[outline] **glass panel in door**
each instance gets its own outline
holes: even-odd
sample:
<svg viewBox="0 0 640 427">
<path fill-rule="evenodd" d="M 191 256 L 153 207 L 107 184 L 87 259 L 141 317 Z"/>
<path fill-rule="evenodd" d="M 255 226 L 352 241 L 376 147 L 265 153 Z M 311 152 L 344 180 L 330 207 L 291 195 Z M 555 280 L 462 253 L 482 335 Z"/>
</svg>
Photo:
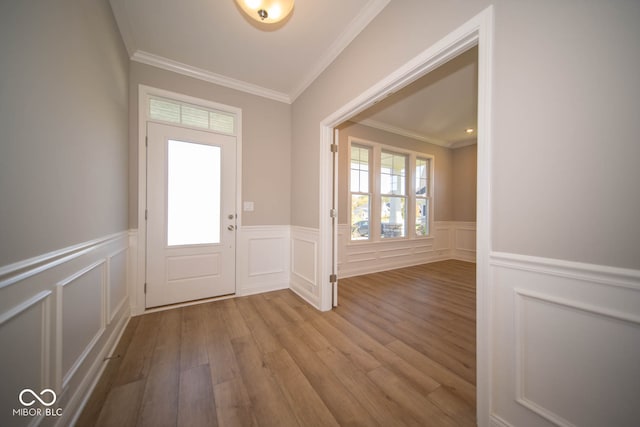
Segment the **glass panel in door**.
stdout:
<svg viewBox="0 0 640 427">
<path fill-rule="evenodd" d="M 221 174 L 221 158 L 220 147 L 174 140 L 168 140 L 167 225 L 167 245 L 171 246 L 220 243 L 220 231 L 221 227 L 220 216 Z"/>
</svg>

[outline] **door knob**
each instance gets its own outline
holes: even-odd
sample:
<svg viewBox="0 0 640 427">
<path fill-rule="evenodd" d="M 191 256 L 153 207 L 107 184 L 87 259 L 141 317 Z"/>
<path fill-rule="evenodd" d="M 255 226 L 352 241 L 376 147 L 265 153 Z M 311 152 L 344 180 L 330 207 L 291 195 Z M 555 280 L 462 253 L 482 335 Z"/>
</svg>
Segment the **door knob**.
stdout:
<svg viewBox="0 0 640 427">
<path fill-rule="evenodd" d="M 226 228 L 230 231 L 231 231 L 235 230 L 235 226 L 234 225 L 230 225 Z"/>
</svg>

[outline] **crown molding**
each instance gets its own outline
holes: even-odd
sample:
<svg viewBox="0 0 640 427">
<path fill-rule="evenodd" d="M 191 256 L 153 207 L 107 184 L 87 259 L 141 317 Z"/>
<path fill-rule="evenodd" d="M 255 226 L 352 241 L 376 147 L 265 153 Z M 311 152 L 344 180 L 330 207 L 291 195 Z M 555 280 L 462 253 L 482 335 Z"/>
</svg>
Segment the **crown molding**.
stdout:
<svg viewBox="0 0 640 427">
<path fill-rule="evenodd" d="M 369 24 L 389 3 L 392 0 L 370 0 L 366 6 L 361 11 L 346 27 L 346 28 L 325 52 L 311 70 L 301 81 L 297 88 L 290 93 L 291 102 L 294 102 L 320 75 L 342 52 Z"/>
<path fill-rule="evenodd" d="M 430 137 L 398 127 L 393 126 L 388 124 L 370 119 L 366 119 L 356 122 L 362 125 L 374 128 L 396 134 L 402 136 L 418 140 L 447 148 L 451 148 L 451 144 L 450 142 Z"/>
<path fill-rule="evenodd" d="M 288 104 L 293 103 L 289 95 L 239 80 L 235 79 L 176 61 L 160 56 L 143 51 L 138 50 L 131 56 L 131 60 L 197 79 L 205 81 L 236 90 Z"/>
<path fill-rule="evenodd" d="M 450 143 L 450 144 L 449 148 L 454 149 L 462 148 L 465 147 L 478 144 L 477 143 L 477 139 L 476 138 L 472 138 L 472 139 L 463 140 Z"/>
<path fill-rule="evenodd" d="M 295 90 L 288 94 L 263 87 L 222 75 L 144 51 L 137 48 L 126 13 L 126 0 L 109 0 L 124 43 L 131 60 L 215 84 L 284 103 L 290 104 L 310 86 L 321 74 L 377 15 L 388 5 L 391 0 L 370 0 L 357 16 L 348 24 L 346 28 L 324 53 L 308 74 L 303 77 Z"/>
</svg>

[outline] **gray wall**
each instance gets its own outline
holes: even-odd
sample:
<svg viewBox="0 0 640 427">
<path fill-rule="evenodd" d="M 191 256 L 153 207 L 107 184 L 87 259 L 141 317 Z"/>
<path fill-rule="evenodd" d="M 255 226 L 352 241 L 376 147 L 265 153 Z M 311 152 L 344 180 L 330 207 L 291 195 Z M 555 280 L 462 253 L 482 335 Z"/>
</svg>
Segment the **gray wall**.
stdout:
<svg viewBox="0 0 640 427">
<path fill-rule="evenodd" d="M 477 193 L 477 144 L 467 146 L 452 150 L 452 187 L 453 221 L 476 221 Z"/>
<path fill-rule="evenodd" d="M 339 224 L 347 224 L 349 206 L 348 185 L 349 162 L 348 153 L 348 140 L 349 136 L 357 137 L 366 140 L 426 154 L 434 155 L 435 164 L 434 191 L 434 221 L 449 221 L 454 219 L 452 197 L 453 179 L 452 150 L 442 147 L 355 123 L 348 122 L 339 127 L 340 140 L 339 145 L 339 185 L 338 198 L 339 202 L 338 219 Z"/>
<path fill-rule="evenodd" d="M 132 228 L 138 228 L 138 88 L 140 84 L 184 94 L 240 108 L 242 109 L 242 198 L 246 201 L 253 201 L 255 205 L 254 212 L 242 212 L 242 225 L 290 225 L 291 175 L 291 106 L 286 104 L 216 85 L 136 62 L 130 62 L 130 111 L 129 154 L 131 159 L 129 173 L 129 223 Z"/>
<path fill-rule="evenodd" d="M 2 132 L 0 144 L 0 266 L 127 229 L 127 77 L 128 59 L 107 0 L 62 0 L 58 1 L 0 1 L 0 128 Z"/>
<path fill-rule="evenodd" d="M 570 1 L 520 2 L 501 1 L 496 8 L 496 24 L 494 108 L 493 204 L 494 246 L 496 250 L 624 267 L 640 268 L 640 194 L 638 190 L 640 147 L 636 128 L 640 111 L 640 48 L 640 3 L 636 0 L 611 1 Z"/>
<path fill-rule="evenodd" d="M 640 2 L 632 0 L 602 1 L 537 1 L 495 0 L 494 4 L 495 20 L 492 101 L 493 125 L 491 162 L 492 202 L 492 250 L 631 268 L 640 268 L 640 228 L 636 225 L 640 214 L 640 170 L 637 166 L 640 150 L 635 126 L 640 109 L 640 86 L 636 83 L 640 70 L 640 25 Z M 433 0 L 392 1 L 295 102 L 293 108 L 292 197 L 292 224 L 318 228 L 318 195 L 312 189 L 318 188 L 319 122 L 488 6 L 489 1 L 440 2 Z"/>
</svg>

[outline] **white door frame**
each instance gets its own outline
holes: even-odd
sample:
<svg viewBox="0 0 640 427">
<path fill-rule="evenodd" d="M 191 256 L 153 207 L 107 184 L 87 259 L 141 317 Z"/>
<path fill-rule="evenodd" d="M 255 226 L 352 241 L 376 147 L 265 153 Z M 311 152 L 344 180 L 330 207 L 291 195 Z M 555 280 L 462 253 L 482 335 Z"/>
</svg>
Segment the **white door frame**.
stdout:
<svg viewBox="0 0 640 427">
<path fill-rule="evenodd" d="M 236 202 L 237 228 L 240 229 L 242 222 L 241 200 L 242 188 L 242 109 L 182 94 L 140 84 L 138 88 L 138 216 L 137 238 L 130 250 L 136 251 L 135 272 L 130 276 L 134 278 L 130 292 L 130 300 L 131 314 L 135 316 L 147 312 L 167 309 L 164 308 L 145 310 L 145 301 L 144 286 L 146 278 L 146 222 L 145 218 L 147 179 L 146 144 L 146 124 L 149 120 L 147 105 L 150 97 L 156 96 L 230 113 L 236 116 Z M 189 305 L 194 303 L 185 303 L 172 306 Z"/>
<path fill-rule="evenodd" d="M 416 80 L 472 47 L 478 45 L 478 119 L 477 140 L 478 144 L 477 173 L 477 203 L 476 316 L 477 418 L 479 427 L 488 426 L 491 406 L 491 332 L 490 311 L 491 305 L 489 255 L 491 247 L 491 143 L 492 137 L 491 102 L 493 67 L 493 7 L 489 6 L 479 14 L 402 66 L 323 120 L 320 124 L 320 181 L 319 266 L 322 279 L 320 294 L 320 309 L 331 310 L 332 287 L 328 279 L 331 272 L 332 251 L 330 210 L 332 193 L 332 159 L 330 147 L 333 137 L 333 128 L 393 93 Z"/>
</svg>

